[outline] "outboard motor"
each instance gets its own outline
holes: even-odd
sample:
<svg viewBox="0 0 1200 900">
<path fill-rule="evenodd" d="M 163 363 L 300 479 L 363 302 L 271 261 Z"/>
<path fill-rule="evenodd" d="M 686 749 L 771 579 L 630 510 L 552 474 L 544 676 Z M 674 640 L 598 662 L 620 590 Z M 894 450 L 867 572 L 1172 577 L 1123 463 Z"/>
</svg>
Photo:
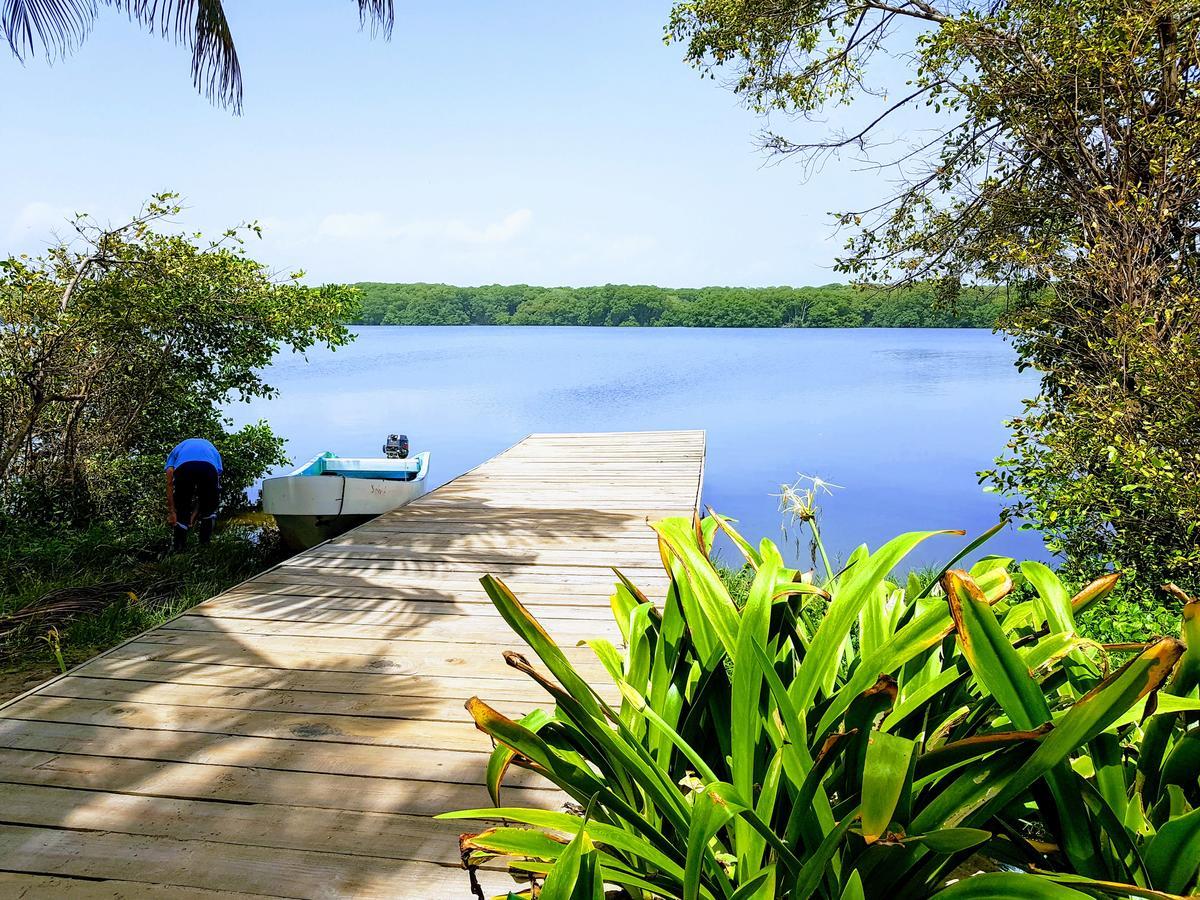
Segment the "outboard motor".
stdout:
<svg viewBox="0 0 1200 900">
<path fill-rule="evenodd" d="M 409 443 L 407 435 L 399 434 L 389 434 L 385 443 L 382 449 L 386 457 L 390 459 L 404 459 L 408 457 L 409 453 Z"/>
</svg>

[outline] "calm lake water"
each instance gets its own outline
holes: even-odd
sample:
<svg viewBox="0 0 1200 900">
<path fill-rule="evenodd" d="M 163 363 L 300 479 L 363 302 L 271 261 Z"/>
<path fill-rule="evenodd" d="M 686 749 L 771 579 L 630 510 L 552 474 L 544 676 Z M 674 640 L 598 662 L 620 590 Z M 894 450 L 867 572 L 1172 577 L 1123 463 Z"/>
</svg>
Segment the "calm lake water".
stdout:
<svg viewBox="0 0 1200 900">
<path fill-rule="evenodd" d="M 297 462 L 328 449 L 344 455 L 378 456 L 388 431 L 408 433 L 413 449 L 432 451 L 431 486 L 443 483 L 534 432 L 705 428 L 708 437 L 704 503 L 739 520 L 746 537 L 787 540 L 790 559 L 807 558 L 807 551 L 783 536 L 777 498 L 780 486 L 804 472 L 842 486 L 822 502 L 823 533 L 831 553 L 843 557 L 861 541 L 873 547 L 903 530 L 961 528 L 974 535 L 996 523 L 1001 503 L 979 487 L 975 472 L 988 466 L 1006 442 L 1002 420 L 1021 411 L 1021 400 L 1037 390 L 1034 375 L 1015 372 L 1012 349 L 998 336 L 978 330 L 871 329 L 821 330 L 496 327 L 366 327 L 349 348 L 280 357 L 267 374 L 281 396 L 231 409 L 237 422 L 267 418 Z M 986 549 L 1024 557 L 1046 557 L 1037 536 L 1008 528 Z M 935 562 L 955 552 L 959 538 L 934 538 L 914 558 L 920 562 Z"/>
</svg>

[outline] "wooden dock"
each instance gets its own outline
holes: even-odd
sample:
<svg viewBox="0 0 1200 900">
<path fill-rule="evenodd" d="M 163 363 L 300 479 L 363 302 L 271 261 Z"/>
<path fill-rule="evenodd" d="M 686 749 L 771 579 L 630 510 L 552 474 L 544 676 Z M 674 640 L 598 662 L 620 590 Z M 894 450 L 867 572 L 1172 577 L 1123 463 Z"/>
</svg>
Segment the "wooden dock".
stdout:
<svg viewBox="0 0 1200 900">
<path fill-rule="evenodd" d="M 472 726 L 462 703 L 475 693 L 512 716 L 547 702 L 539 688 L 503 664 L 501 650 L 519 647 L 477 582 L 487 572 L 504 579 L 599 684 L 607 678 L 579 638 L 615 635 L 608 603 L 616 565 L 653 597 L 666 589 L 655 537 L 646 522 L 669 515 L 690 515 L 698 503 L 704 456 L 703 432 L 537 434 L 412 504 L 296 557 L 0 707 L 0 897 L 177 898 L 289 897 L 468 898 L 471 892 L 458 860 L 457 834 L 486 826 L 430 819 L 443 810 L 490 805 L 482 781 L 490 741 Z M 505 802 L 559 808 L 563 797 L 527 772 L 512 772 Z M 485 889 L 502 893 L 514 884 L 505 874 L 485 873 Z"/>
</svg>

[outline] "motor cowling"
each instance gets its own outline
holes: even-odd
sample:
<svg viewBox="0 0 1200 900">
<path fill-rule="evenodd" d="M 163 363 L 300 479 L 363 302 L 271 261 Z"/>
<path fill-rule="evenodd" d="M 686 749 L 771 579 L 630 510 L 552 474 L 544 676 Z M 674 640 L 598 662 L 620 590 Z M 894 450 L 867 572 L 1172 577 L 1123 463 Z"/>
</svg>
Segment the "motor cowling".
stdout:
<svg viewBox="0 0 1200 900">
<path fill-rule="evenodd" d="M 392 459 L 404 459 L 408 457 L 409 453 L 409 441 L 407 435 L 399 434 L 389 434 L 385 443 L 382 449 L 386 457 Z"/>
</svg>

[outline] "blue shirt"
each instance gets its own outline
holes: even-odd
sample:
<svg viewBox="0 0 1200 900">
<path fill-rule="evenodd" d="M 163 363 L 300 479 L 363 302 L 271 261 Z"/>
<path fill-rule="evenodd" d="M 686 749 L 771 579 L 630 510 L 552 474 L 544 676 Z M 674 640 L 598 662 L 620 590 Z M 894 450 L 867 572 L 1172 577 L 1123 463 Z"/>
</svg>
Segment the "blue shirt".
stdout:
<svg viewBox="0 0 1200 900">
<path fill-rule="evenodd" d="M 172 450 L 167 459 L 164 471 L 175 468 L 187 462 L 206 462 L 214 466 L 219 474 L 223 471 L 221 456 L 213 444 L 203 438 L 190 438 L 181 442 Z"/>
</svg>

